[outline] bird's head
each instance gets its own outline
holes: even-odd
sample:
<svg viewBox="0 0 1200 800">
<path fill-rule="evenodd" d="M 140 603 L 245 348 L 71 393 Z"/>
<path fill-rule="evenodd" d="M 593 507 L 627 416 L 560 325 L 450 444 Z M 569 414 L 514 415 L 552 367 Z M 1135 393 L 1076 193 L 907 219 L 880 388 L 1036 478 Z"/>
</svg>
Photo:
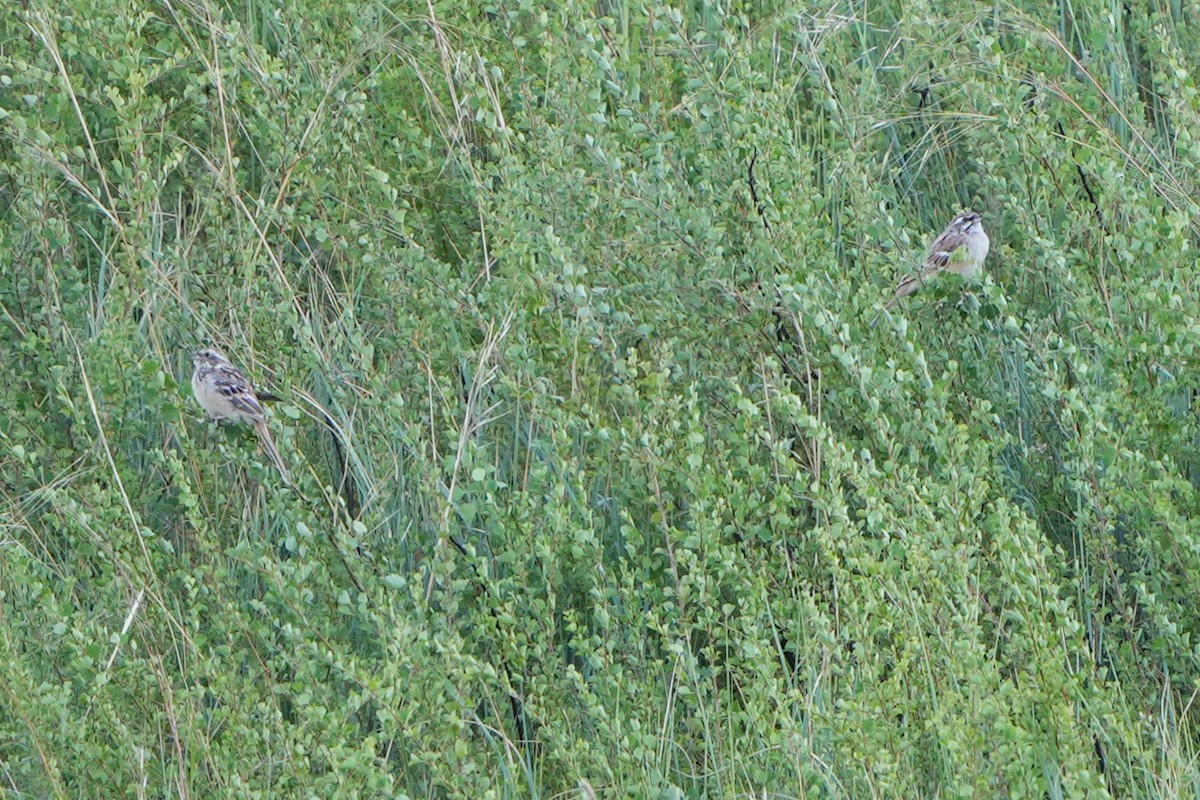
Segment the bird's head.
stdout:
<svg viewBox="0 0 1200 800">
<path fill-rule="evenodd" d="M 950 225 L 951 230 L 967 234 L 977 233 L 983 231 L 982 216 L 979 212 L 968 210 L 957 215 Z"/>
<path fill-rule="evenodd" d="M 193 361 L 196 366 L 206 366 L 211 367 L 229 364 L 229 360 L 219 349 L 211 347 L 206 347 L 195 351 L 193 355 Z"/>
</svg>

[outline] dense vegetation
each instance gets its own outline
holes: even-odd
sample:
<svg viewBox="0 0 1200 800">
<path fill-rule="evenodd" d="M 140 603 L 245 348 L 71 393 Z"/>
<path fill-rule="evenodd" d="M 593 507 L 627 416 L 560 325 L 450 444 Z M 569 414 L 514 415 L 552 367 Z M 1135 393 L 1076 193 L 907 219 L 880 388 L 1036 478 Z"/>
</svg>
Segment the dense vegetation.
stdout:
<svg viewBox="0 0 1200 800">
<path fill-rule="evenodd" d="M 23 0 L 0 10 L 0 793 L 9 797 L 1169 798 L 1200 792 L 1192 708 L 1200 674 L 1200 457 L 1196 413 L 1200 220 L 1200 28 L 1190 4 L 1064 1 L 811 3 L 247 0 Z M 247 430 L 208 424 L 190 395 L 191 351 L 219 344 L 263 387 L 283 396 L 271 423 L 297 484 L 286 488 Z M 944 278 L 871 325 L 896 282 L 958 209 L 982 210 L 993 241 L 983 284 Z"/>
</svg>

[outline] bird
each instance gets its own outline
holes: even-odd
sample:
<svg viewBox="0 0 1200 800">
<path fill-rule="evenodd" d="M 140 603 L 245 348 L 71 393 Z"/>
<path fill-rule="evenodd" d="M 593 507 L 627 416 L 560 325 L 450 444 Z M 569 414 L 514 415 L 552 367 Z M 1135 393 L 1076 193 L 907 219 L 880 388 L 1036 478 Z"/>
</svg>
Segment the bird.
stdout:
<svg viewBox="0 0 1200 800">
<path fill-rule="evenodd" d="M 274 443 L 267 425 L 265 414 L 258 395 L 249 380 L 238 370 L 221 350 L 213 347 L 207 347 L 196 351 L 193 355 L 194 370 L 192 377 L 192 387 L 195 398 L 210 419 L 219 422 L 227 420 L 236 423 L 248 424 L 253 427 L 269 457 L 281 474 L 285 482 L 290 483 L 288 471 Z"/>
<path fill-rule="evenodd" d="M 905 275 L 898 283 L 893 298 L 885 305 L 884 310 L 889 310 L 900 300 L 918 290 L 927 281 L 939 273 L 948 271 L 969 279 L 978 275 L 989 249 L 990 241 L 983 227 L 982 216 L 979 212 L 968 210 L 957 215 L 930 246 L 919 271 Z"/>
</svg>

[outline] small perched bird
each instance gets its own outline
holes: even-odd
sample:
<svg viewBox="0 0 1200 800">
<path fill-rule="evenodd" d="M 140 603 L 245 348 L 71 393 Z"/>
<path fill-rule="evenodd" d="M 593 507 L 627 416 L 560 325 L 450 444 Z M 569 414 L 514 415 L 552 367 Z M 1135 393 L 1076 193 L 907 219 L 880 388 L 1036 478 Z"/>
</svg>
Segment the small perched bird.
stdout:
<svg viewBox="0 0 1200 800">
<path fill-rule="evenodd" d="M 211 420 L 219 421 L 228 420 L 253 426 L 264 448 L 286 482 L 290 482 L 288 472 L 269 432 L 260 398 L 249 381 L 230 361 L 221 351 L 215 348 L 202 348 L 193 355 L 194 367 L 192 386 L 196 399 Z"/>
<path fill-rule="evenodd" d="M 891 309 L 899 300 L 917 291 L 925 282 L 941 272 L 948 271 L 966 278 L 974 278 L 981 268 L 990 246 L 989 239 L 983 228 L 981 214 L 974 211 L 966 211 L 956 216 L 931 245 L 919 270 L 904 276 L 898 284 L 893 297 L 885 306 L 885 310 Z"/>
</svg>

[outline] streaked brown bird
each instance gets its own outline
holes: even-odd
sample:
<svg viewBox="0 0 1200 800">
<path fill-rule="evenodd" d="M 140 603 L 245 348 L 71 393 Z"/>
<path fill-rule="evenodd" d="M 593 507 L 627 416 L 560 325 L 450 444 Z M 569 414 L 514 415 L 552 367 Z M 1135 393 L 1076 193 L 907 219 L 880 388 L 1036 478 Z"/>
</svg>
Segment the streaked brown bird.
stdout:
<svg viewBox="0 0 1200 800">
<path fill-rule="evenodd" d="M 285 482 L 290 482 L 288 471 L 272 439 L 260 399 L 249 380 L 240 372 L 220 350 L 211 347 L 198 350 L 193 356 L 194 367 L 192 386 L 195 397 L 210 419 L 251 425 L 255 430 L 264 449 L 281 474 Z"/>
<path fill-rule="evenodd" d="M 984 230 L 980 213 L 968 210 L 957 215 L 931 245 L 919 270 L 904 276 L 898 284 L 893 297 L 885 306 L 885 310 L 889 310 L 900 300 L 917 291 L 928 280 L 943 272 L 952 272 L 970 280 L 978 275 L 989 250 L 990 242 Z"/>
</svg>

